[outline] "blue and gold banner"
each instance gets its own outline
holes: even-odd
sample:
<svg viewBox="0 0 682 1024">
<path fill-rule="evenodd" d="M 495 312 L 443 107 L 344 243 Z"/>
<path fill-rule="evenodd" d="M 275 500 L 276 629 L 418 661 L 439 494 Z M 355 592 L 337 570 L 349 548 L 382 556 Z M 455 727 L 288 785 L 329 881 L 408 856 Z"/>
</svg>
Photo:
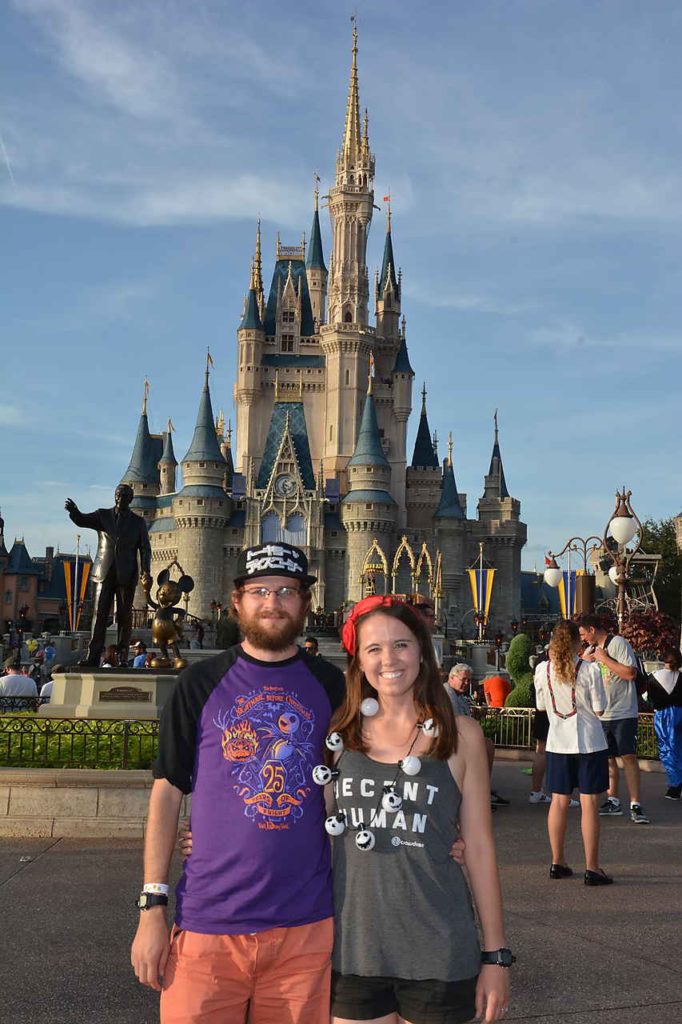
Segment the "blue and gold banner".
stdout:
<svg viewBox="0 0 682 1024">
<path fill-rule="evenodd" d="M 488 618 L 495 573 L 496 569 L 475 568 L 477 569 L 469 568 L 468 572 L 473 600 L 474 608 L 477 613 L 483 613 Z"/>
<path fill-rule="evenodd" d="M 559 598 L 562 618 L 567 619 L 572 618 L 576 611 L 576 578 L 585 574 L 581 569 L 576 571 L 563 571 L 558 587 Z"/>
<path fill-rule="evenodd" d="M 65 560 L 63 564 L 69 627 L 73 632 L 78 629 L 85 598 L 85 594 L 92 563 L 88 560 L 70 562 Z"/>
</svg>

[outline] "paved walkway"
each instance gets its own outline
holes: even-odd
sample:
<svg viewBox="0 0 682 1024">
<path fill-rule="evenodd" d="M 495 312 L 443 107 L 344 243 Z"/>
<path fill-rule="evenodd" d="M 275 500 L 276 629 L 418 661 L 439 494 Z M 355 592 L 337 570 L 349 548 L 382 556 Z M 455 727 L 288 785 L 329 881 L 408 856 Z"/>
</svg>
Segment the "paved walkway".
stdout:
<svg viewBox="0 0 682 1024">
<path fill-rule="evenodd" d="M 586 889 L 580 876 L 557 882 L 549 881 L 545 807 L 527 804 L 528 780 L 518 763 L 505 763 L 495 768 L 495 786 L 514 800 L 512 806 L 495 812 L 495 823 L 505 894 L 509 940 L 519 959 L 513 970 L 513 995 L 508 1020 L 546 1024 L 682 1024 L 682 805 L 663 799 L 666 778 L 659 774 L 643 775 L 643 801 L 654 822 L 649 826 L 636 826 L 624 817 L 603 822 L 603 864 L 618 879 L 614 887 Z M 155 1024 L 157 997 L 137 984 L 129 966 L 129 945 L 136 922 L 135 898 L 140 884 L 141 843 L 128 841 L 108 841 L 0 839 L 0 900 L 2 928 L 2 1020 L 19 1024 Z M 579 811 L 570 811 L 569 856 L 573 867 L 581 869 Z"/>
</svg>

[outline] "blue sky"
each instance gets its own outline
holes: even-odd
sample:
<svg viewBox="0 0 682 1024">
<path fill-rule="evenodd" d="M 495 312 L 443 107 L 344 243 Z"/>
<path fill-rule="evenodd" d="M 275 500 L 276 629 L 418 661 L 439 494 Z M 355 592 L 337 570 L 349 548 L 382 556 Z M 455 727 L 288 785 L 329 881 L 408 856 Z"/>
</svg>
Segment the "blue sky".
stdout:
<svg viewBox="0 0 682 1024">
<path fill-rule="evenodd" d="M 394 250 L 402 269 L 409 352 L 416 375 L 409 450 L 416 432 L 420 386 L 427 381 L 429 422 L 439 435 L 441 457 L 452 430 L 456 481 L 474 510 L 490 458 L 493 413 L 497 407 L 506 479 L 528 525 L 527 568 L 575 534 L 600 533 L 612 510 L 616 486 L 629 486 L 638 515 L 659 518 L 680 512 L 679 473 L 682 255 L 682 151 L 679 114 L 682 7 L 674 1 L 517 0 L 415 4 L 358 2 L 360 99 L 369 109 L 370 141 L 376 156 L 376 196 L 392 191 Z M 213 403 L 232 419 L 235 342 L 258 214 L 262 217 L 266 281 L 272 268 L 276 233 L 289 245 L 310 229 L 314 172 L 329 186 L 343 123 L 349 69 L 351 4 L 300 1 L 296 6 L 195 1 L 18 0 L 0 6 L 0 215 L 2 226 L 0 500 L 8 542 L 23 534 L 32 555 L 42 554 L 46 543 L 73 550 L 75 533 L 62 508 L 67 495 L 85 509 L 108 503 L 132 452 L 145 374 L 151 381 L 150 426 L 159 431 L 172 416 L 178 458 L 190 442 L 208 345 L 214 357 Z M 376 214 L 369 245 L 370 274 L 381 259 L 384 214 Z"/>
</svg>

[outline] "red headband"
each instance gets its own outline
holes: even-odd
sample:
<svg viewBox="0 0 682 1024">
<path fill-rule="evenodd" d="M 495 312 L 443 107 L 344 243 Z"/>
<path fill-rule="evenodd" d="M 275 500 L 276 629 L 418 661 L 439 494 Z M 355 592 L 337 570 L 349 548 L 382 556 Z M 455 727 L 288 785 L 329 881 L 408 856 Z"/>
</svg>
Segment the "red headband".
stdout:
<svg viewBox="0 0 682 1024">
<path fill-rule="evenodd" d="M 356 624 L 359 618 L 380 608 L 405 603 L 393 595 L 372 595 L 356 603 L 343 626 L 341 639 L 344 647 L 348 654 L 354 656 L 356 648 Z"/>
</svg>

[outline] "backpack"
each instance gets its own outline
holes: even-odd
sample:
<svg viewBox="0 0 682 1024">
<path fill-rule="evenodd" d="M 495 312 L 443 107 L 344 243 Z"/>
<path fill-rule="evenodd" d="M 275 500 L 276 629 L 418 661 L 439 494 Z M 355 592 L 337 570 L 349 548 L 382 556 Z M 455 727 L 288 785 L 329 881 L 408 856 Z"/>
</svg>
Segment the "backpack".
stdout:
<svg viewBox="0 0 682 1024">
<path fill-rule="evenodd" d="M 648 675 L 642 658 L 637 652 L 633 650 L 636 661 L 636 675 L 633 681 L 636 687 L 638 706 L 638 711 L 650 711 L 651 707 L 646 696 L 648 685 Z M 608 646 L 615 636 L 609 633 L 604 644 L 604 649 L 608 654 Z"/>
</svg>

